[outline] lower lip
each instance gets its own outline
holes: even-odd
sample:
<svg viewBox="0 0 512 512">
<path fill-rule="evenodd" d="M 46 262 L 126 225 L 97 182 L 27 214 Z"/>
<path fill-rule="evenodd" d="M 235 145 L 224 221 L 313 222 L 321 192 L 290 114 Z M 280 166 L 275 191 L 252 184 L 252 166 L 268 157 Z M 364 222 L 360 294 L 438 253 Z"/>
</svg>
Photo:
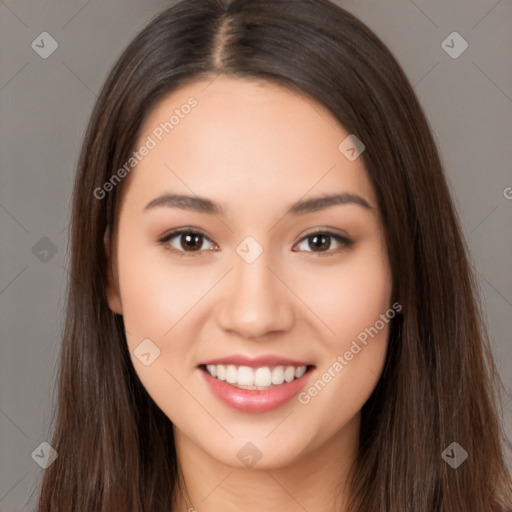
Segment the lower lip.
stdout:
<svg viewBox="0 0 512 512">
<path fill-rule="evenodd" d="M 283 405 L 294 397 L 304 388 L 309 377 L 313 369 L 308 370 L 303 376 L 289 383 L 285 383 L 266 390 L 251 390 L 238 388 L 211 376 L 206 370 L 200 369 L 206 382 L 215 396 L 225 403 L 233 408 L 246 412 L 266 412 L 277 408 Z"/>
</svg>

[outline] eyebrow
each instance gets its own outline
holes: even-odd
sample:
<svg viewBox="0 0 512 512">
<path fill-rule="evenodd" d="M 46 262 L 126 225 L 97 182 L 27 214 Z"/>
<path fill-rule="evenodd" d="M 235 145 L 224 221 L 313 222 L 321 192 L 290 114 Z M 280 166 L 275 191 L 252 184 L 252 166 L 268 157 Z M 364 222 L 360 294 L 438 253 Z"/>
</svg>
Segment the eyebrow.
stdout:
<svg viewBox="0 0 512 512">
<path fill-rule="evenodd" d="M 358 195 L 350 193 L 339 193 L 341 194 L 326 195 L 305 200 L 300 200 L 292 204 L 285 214 L 290 214 L 295 216 L 302 215 L 318 211 L 334 206 L 341 205 L 354 204 L 369 210 L 376 210 L 365 199 Z M 177 208 L 202 213 L 214 215 L 224 215 L 224 210 L 219 204 L 215 203 L 209 199 L 196 196 L 192 196 L 176 194 L 164 194 L 154 199 L 148 203 L 144 209 L 146 211 L 159 207 Z"/>
</svg>

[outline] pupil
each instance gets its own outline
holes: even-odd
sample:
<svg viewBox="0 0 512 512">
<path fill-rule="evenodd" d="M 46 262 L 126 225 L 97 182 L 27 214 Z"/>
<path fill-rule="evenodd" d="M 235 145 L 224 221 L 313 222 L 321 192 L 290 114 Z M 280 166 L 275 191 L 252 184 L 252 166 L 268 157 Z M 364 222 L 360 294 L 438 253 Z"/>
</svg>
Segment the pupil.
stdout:
<svg viewBox="0 0 512 512">
<path fill-rule="evenodd" d="M 185 236 L 184 234 L 185 242 L 185 246 L 183 243 L 183 238 L 182 241 L 182 247 L 185 249 L 200 249 L 201 245 L 201 235 L 195 234 L 186 234 Z"/>
<path fill-rule="evenodd" d="M 313 246 L 317 249 L 329 249 L 329 245 L 330 245 L 328 236 L 322 234 L 320 235 L 314 235 L 310 237 L 310 241 L 312 241 L 312 246 Z"/>
</svg>

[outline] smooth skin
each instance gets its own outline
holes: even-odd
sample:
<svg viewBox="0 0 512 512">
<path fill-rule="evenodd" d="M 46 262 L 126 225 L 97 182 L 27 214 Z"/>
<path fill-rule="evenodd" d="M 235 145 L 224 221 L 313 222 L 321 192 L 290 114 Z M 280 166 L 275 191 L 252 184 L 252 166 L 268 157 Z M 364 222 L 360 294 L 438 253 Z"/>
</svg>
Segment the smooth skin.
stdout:
<svg viewBox="0 0 512 512">
<path fill-rule="evenodd" d="M 337 147 L 349 135 L 326 109 L 317 102 L 269 82 L 219 76 L 215 80 L 185 86 L 163 99 L 143 122 L 137 148 L 150 136 L 158 142 L 130 174 L 120 210 L 115 244 L 106 236 L 107 253 L 111 254 L 112 273 L 108 277 L 109 308 L 123 316 L 133 365 L 148 393 L 173 423 L 178 457 L 192 502 L 176 496 L 177 510 L 206 512 L 257 511 L 266 510 L 332 512 L 338 491 L 344 487 L 347 467 L 353 462 L 359 441 L 360 411 L 374 389 L 382 371 L 388 343 L 388 323 L 305 405 L 295 398 L 275 410 L 252 414 L 230 408 L 210 392 L 197 365 L 202 361 L 237 354 L 253 357 L 272 354 L 300 361 L 312 361 L 315 366 L 306 386 L 310 387 L 344 354 L 362 331 L 371 326 L 391 307 L 391 274 L 377 201 L 361 156 L 351 162 Z M 349 193 L 363 198 L 371 208 L 355 203 L 340 204 L 300 215 L 285 214 L 293 202 L 336 193 Z M 212 214 L 162 205 L 145 210 L 147 204 L 164 194 L 181 194 L 210 199 L 222 208 L 222 213 Z M 192 97 L 199 103 L 160 141 L 154 138 L 154 130 Z M 248 264 L 236 249 L 250 235 L 264 251 L 254 262 Z M 146 367 L 133 352 L 147 338 L 160 350 L 160 355 Z M 261 459 L 250 469 L 236 455 L 249 441 L 262 453 Z M 180 235 L 161 243 L 164 236 L 182 227 L 203 233 L 196 245 Z M 328 230 L 353 241 L 348 246 L 329 236 L 318 244 L 308 234 Z M 344 510 L 344 493 L 335 504 Z"/>
</svg>

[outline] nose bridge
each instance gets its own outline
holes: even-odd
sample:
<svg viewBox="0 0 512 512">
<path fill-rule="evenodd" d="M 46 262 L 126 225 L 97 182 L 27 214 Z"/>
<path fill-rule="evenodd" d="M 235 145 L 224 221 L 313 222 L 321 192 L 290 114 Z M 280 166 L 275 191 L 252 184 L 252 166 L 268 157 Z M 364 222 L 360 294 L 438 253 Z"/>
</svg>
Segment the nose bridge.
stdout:
<svg viewBox="0 0 512 512">
<path fill-rule="evenodd" d="M 233 278 L 236 281 L 235 286 L 236 292 L 245 298 L 255 297 L 253 299 L 268 301 L 270 295 L 275 296 L 278 292 L 274 283 L 275 278 L 269 268 L 271 264 L 267 253 L 262 253 L 258 258 L 251 262 L 246 261 L 243 257 L 236 256 L 234 265 L 235 265 Z"/>
<path fill-rule="evenodd" d="M 220 322 L 223 328 L 230 330 L 237 331 L 245 337 L 256 337 L 264 335 L 266 332 L 289 329 L 293 322 L 293 306 L 290 295 L 286 288 L 274 274 L 275 269 L 269 270 L 273 266 L 270 251 L 263 250 L 262 246 L 254 244 L 254 240 L 246 239 L 237 247 L 233 262 L 234 267 L 228 278 L 226 287 L 223 293 L 220 309 Z"/>
</svg>

